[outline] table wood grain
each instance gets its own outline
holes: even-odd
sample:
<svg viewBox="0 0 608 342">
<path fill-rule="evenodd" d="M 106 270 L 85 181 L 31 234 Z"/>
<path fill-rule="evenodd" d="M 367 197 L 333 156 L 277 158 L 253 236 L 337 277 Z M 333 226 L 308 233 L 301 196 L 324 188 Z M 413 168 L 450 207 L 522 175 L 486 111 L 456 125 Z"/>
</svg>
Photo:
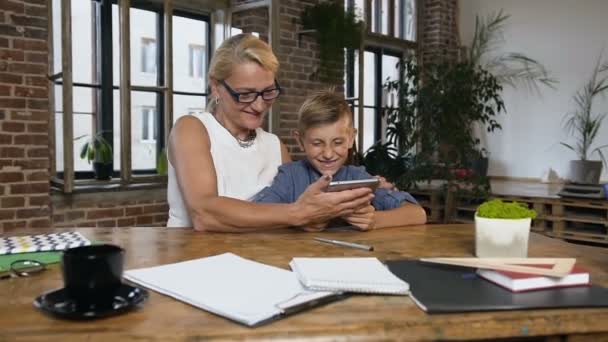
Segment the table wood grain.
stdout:
<svg viewBox="0 0 608 342">
<path fill-rule="evenodd" d="M 536 337 L 545 336 L 560 339 L 567 337 L 573 340 L 608 340 L 608 309 L 538 310 L 456 314 L 427 314 L 418 308 L 408 296 L 355 296 L 294 315 L 258 328 L 248 328 L 152 291 L 148 300 L 142 308 L 124 315 L 91 321 L 64 321 L 45 315 L 32 306 L 33 299 L 42 292 L 62 287 L 60 265 L 53 265 L 45 273 L 29 278 L 14 278 L 0 282 L 0 341 L 11 340 L 111 341 L 132 340 L 278 340 L 293 339 L 323 341 L 360 340 L 465 340 Z M 352 256 L 374 256 L 383 260 L 426 257 L 472 257 L 474 247 L 473 227 L 469 225 L 429 225 L 413 227 L 393 228 L 363 233 L 347 231 L 312 233 L 290 230 L 244 234 L 219 234 L 195 232 L 188 229 L 144 228 L 96 228 L 76 229 L 92 240 L 117 244 L 126 249 L 126 269 L 164 264 L 229 252 L 263 263 L 286 268 L 292 257 L 321 256 L 331 257 Z M 591 271 L 593 284 L 608 286 L 608 249 L 573 244 L 532 233 L 529 257 L 573 257 Z M 370 252 L 325 244 L 312 240 L 315 235 L 373 245 L 374 251 Z M 31 234 L 74 229 L 5 230 L 4 236 Z"/>
</svg>

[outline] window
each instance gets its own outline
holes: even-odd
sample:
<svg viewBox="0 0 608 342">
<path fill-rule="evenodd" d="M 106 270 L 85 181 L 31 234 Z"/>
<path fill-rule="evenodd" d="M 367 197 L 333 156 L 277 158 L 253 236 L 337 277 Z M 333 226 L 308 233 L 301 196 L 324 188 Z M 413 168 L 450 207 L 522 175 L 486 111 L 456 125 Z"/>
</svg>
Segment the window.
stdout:
<svg viewBox="0 0 608 342">
<path fill-rule="evenodd" d="M 156 129 L 157 131 L 156 114 L 156 109 L 152 107 L 142 107 L 141 112 L 141 129 L 142 127 L 141 140 L 143 142 L 149 143 L 153 143 L 157 140 L 157 136 Z"/>
<path fill-rule="evenodd" d="M 157 1 L 131 1 L 132 7 L 128 8 L 130 25 L 120 25 L 119 14 L 125 3 L 111 0 L 85 0 L 71 1 L 71 8 L 62 8 L 62 0 L 52 0 L 52 50 L 53 62 L 50 67 L 53 94 L 56 159 L 52 163 L 53 184 L 67 193 L 82 184 L 91 184 L 93 174 L 91 165 L 79 158 L 80 148 L 86 139 L 73 139 L 80 136 L 101 133 L 113 147 L 113 182 L 126 185 L 139 182 L 160 181 L 155 169 L 157 157 L 165 146 L 168 124 L 175 116 L 173 111 L 185 114 L 189 108 L 206 108 L 207 84 L 206 80 L 210 35 L 209 16 L 173 10 L 171 27 L 166 27 L 162 5 Z M 62 31 L 66 28 L 61 19 L 63 10 L 70 11 L 72 30 L 64 42 Z M 166 62 L 166 33 L 172 36 L 172 62 Z M 121 27 L 129 27 L 128 39 L 120 40 Z M 130 121 L 130 132 L 121 132 L 124 120 Z M 172 76 L 172 88 L 168 89 L 166 75 Z M 129 49 L 130 58 L 126 59 L 123 49 Z M 120 79 L 128 79 L 132 84 L 123 84 Z M 189 59 L 191 63 L 193 78 L 189 74 Z M 170 101 L 174 104 L 170 108 L 164 104 Z M 189 57 L 189 46 L 195 47 Z M 65 68 L 61 61 L 66 58 Z M 123 143 L 125 138 L 131 143 Z"/>
<path fill-rule="evenodd" d="M 346 51 L 345 85 L 346 96 L 354 102 L 353 110 L 355 125 L 360 133 L 357 147 L 363 153 L 376 142 L 385 140 L 386 125 L 383 114 L 387 107 L 399 105 L 395 102 L 396 94 L 388 94 L 384 86 L 387 80 L 394 80 L 400 76 L 396 65 L 402 58 L 416 53 L 416 0 L 345 0 L 345 8 L 352 8 L 370 23 L 369 32 L 364 41 L 363 61 L 359 61 L 361 54 L 357 51 Z M 359 89 L 359 62 L 363 67 L 363 88 Z"/>
<path fill-rule="evenodd" d="M 149 38 L 141 38 L 141 71 L 147 73 L 156 73 L 157 65 L 156 40 Z"/>
<path fill-rule="evenodd" d="M 199 79 L 203 77 L 206 73 L 204 71 L 204 67 L 206 64 L 204 60 L 206 55 L 204 51 L 204 46 L 198 45 L 189 45 L 189 73 L 190 77 Z"/>
</svg>

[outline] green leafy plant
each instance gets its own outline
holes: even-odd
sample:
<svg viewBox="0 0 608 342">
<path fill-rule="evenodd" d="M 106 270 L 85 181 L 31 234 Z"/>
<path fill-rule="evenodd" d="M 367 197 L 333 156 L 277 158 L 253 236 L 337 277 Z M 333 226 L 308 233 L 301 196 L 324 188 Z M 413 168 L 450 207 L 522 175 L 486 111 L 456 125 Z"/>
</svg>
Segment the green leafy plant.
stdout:
<svg viewBox="0 0 608 342">
<path fill-rule="evenodd" d="M 503 202 L 500 198 L 482 203 L 477 210 L 477 216 L 487 218 L 510 219 L 536 218 L 537 214 L 533 209 L 529 209 L 525 204 L 517 202 Z"/>
<path fill-rule="evenodd" d="M 608 113 L 595 113 L 593 109 L 593 102 L 598 96 L 603 95 L 608 91 L 608 62 L 601 64 L 602 54 L 600 54 L 590 78 L 582 89 L 578 90 L 574 98 L 576 106 L 575 110 L 567 114 L 565 118 L 564 127 L 570 135 L 574 136 L 576 143 L 572 145 L 561 141 L 561 145 L 575 152 L 580 160 L 588 160 L 593 153 L 598 153 L 604 164 L 608 167 L 607 159 L 601 149 L 608 147 L 608 145 L 604 145 L 593 148 L 594 142 L 598 135 L 599 130 L 603 121 Z"/>
<path fill-rule="evenodd" d="M 93 135 L 83 135 L 76 138 L 73 140 L 87 139 L 81 149 L 80 158 L 84 160 L 87 160 L 90 165 L 91 161 L 103 164 L 111 164 L 113 160 L 112 148 L 110 144 L 103 136 L 103 132 L 98 132 Z"/>
<path fill-rule="evenodd" d="M 331 1 L 329 2 L 320 2 L 314 6 L 306 8 L 303 14 L 302 19 L 303 28 L 315 30 L 315 36 L 319 46 L 319 51 L 320 65 L 317 74 L 322 81 L 333 83 L 342 82 L 343 63 L 343 48 L 356 49 L 360 48 L 362 34 L 364 25 L 362 21 L 358 20 L 353 7 L 345 11 L 343 6 L 338 2 Z"/>
</svg>

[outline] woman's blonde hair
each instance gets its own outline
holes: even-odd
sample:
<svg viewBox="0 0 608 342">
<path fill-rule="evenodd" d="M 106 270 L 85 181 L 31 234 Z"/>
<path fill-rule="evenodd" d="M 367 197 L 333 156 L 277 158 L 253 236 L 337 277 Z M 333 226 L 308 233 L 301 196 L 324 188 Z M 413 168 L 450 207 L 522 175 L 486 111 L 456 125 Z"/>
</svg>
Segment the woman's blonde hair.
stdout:
<svg viewBox="0 0 608 342">
<path fill-rule="evenodd" d="M 336 93 L 333 89 L 329 89 L 314 94 L 306 99 L 300 108 L 298 114 L 298 131 L 303 136 L 307 130 L 314 127 L 335 123 L 345 117 L 347 117 L 352 125 L 352 114 L 349 105 L 342 94 Z"/>
<path fill-rule="evenodd" d="M 218 81 L 223 80 L 231 76 L 236 65 L 247 62 L 254 62 L 276 75 L 279 67 L 279 63 L 270 46 L 265 42 L 250 34 L 238 34 L 227 39 L 215 51 L 210 62 L 208 77 L 209 81 L 213 80 Z M 210 97 L 207 108 L 208 112 L 213 112 L 216 104 L 215 98 Z"/>
</svg>

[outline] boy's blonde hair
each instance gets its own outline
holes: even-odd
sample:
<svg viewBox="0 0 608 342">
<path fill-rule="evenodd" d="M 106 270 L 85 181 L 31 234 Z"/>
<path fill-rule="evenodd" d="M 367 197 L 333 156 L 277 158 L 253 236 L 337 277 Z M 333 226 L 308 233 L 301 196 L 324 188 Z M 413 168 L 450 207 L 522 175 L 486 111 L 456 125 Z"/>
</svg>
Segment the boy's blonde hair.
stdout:
<svg viewBox="0 0 608 342">
<path fill-rule="evenodd" d="M 246 33 L 233 36 L 224 41 L 214 53 L 210 62 L 208 75 L 209 81 L 213 80 L 217 81 L 224 80 L 230 77 L 235 67 L 241 63 L 250 62 L 254 62 L 276 75 L 279 67 L 279 63 L 271 48 L 267 43 L 252 35 Z M 210 97 L 207 109 L 211 113 L 215 108 L 215 99 Z"/>
<path fill-rule="evenodd" d="M 335 123 L 345 117 L 347 117 L 352 127 L 352 114 L 349 105 L 342 94 L 337 93 L 332 89 L 328 89 L 314 94 L 306 99 L 300 108 L 298 114 L 298 131 L 303 136 L 307 130 L 311 128 Z"/>
</svg>

